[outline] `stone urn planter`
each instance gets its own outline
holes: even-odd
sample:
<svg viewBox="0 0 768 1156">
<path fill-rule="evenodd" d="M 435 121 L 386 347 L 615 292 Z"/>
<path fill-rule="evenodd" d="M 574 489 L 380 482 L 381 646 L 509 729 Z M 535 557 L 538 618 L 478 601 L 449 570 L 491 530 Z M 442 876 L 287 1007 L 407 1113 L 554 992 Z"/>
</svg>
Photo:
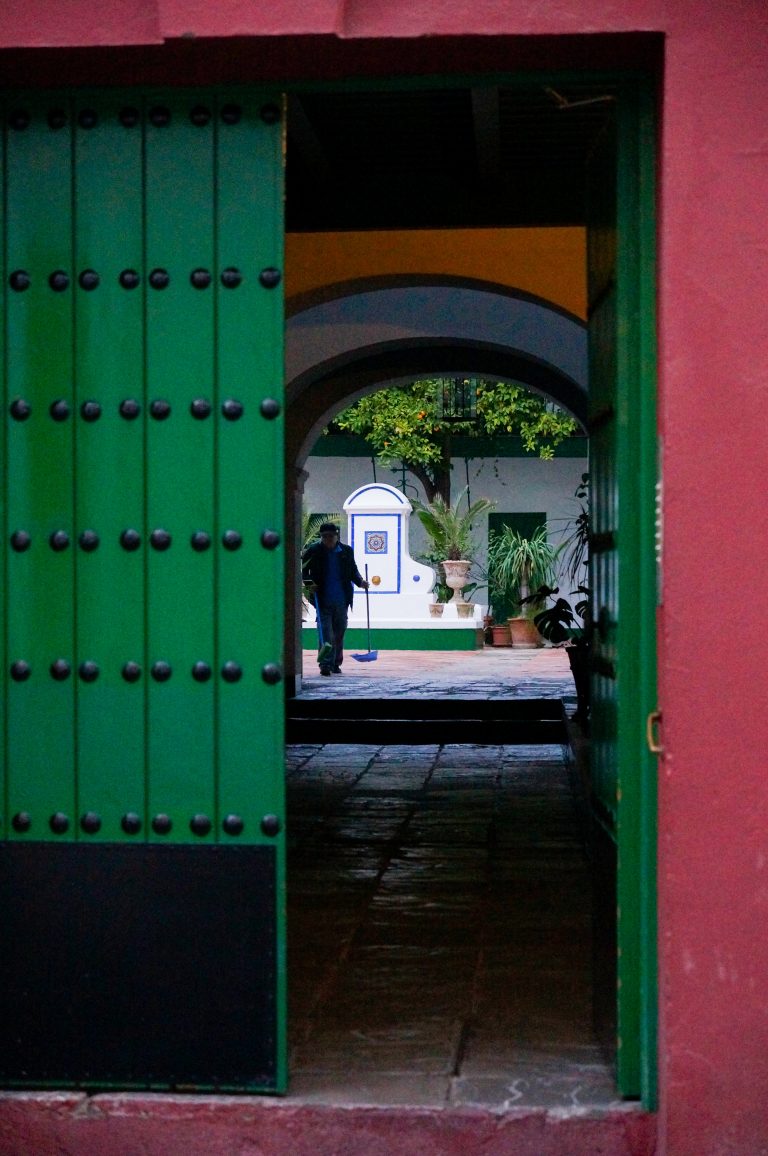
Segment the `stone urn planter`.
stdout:
<svg viewBox="0 0 768 1156">
<path fill-rule="evenodd" d="M 508 622 L 512 646 L 518 648 L 540 648 L 543 644 L 542 637 L 533 621 L 523 617 L 510 617 Z"/>
<path fill-rule="evenodd" d="M 471 561 L 467 560 L 446 560 L 441 563 L 445 574 L 446 583 L 454 592 L 451 601 L 457 604 L 461 603 L 460 591 L 467 583 L 468 574 L 471 567 Z"/>
</svg>

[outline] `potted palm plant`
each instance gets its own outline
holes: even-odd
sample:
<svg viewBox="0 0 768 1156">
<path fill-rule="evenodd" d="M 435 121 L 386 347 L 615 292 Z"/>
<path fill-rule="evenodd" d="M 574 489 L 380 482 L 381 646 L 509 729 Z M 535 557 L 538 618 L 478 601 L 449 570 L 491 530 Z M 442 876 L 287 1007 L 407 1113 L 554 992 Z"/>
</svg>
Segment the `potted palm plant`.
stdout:
<svg viewBox="0 0 768 1156">
<path fill-rule="evenodd" d="M 476 550 L 472 535 L 472 522 L 493 508 L 493 502 L 483 497 L 472 503 L 462 512 L 461 505 L 468 493 L 468 487 L 464 487 L 452 504 L 448 502 L 439 494 L 427 505 L 414 499 L 413 506 L 432 543 L 432 553 L 439 558 L 440 580 L 453 591 L 452 602 L 458 606 L 461 602 L 461 591 L 468 585 L 467 578 Z"/>
<path fill-rule="evenodd" d="M 519 607 L 523 609 L 523 614 L 508 614 L 508 620 L 512 645 L 519 647 L 537 647 L 542 645 L 542 638 L 533 620 L 541 605 L 530 591 L 554 584 L 559 549 L 549 542 L 545 526 L 528 539 L 507 525 L 498 533 L 491 533 L 488 550 L 489 589 L 495 621 L 499 621 L 504 612 Z"/>
</svg>

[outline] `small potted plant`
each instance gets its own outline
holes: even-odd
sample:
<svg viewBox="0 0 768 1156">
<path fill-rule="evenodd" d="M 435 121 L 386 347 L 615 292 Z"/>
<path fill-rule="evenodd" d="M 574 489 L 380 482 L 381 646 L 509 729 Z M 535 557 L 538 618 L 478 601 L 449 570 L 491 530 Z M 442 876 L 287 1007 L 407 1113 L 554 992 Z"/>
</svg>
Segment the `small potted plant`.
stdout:
<svg viewBox="0 0 768 1156">
<path fill-rule="evenodd" d="M 512 646 L 509 625 L 508 621 L 497 623 L 492 620 L 490 626 L 490 639 L 493 646 Z"/>
<path fill-rule="evenodd" d="M 417 560 L 435 570 L 437 576 L 431 592 L 433 601 L 429 603 L 429 612 L 432 617 L 442 617 L 445 605 L 452 597 L 453 591 L 445 582 L 441 561 L 436 553 L 432 552 L 418 554 Z"/>
<path fill-rule="evenodd" d="M 477 591 L 485 588 L 485 584 L 481 582 L 473 581 L 462 587 L 460 591 L 462 600 L 456 603 L 458 617 L 469 619 L 474 618 L 476 603 L 472 600 L 474 595 Z"/>
<path fill-rule="evenodd" d="M 546 527 L 542 527 L 530 538 L 525 538 L 509 526 L 505 526 L 501 532 L 490 534 L 488 554 L 489 585 L 495 620 L 500 621 L 502 608 L 525 608 L 523 615 L 509 614 L 508 621 L 512 645 L 520 647 L 537 647 L 542 645 L 542 640 L 533 620 L 541 604 L 537 602 L 539 587 L 552 585 L 555 579 L 558 550 L 548 539 Z"/>
<path fill-rule="evenodd" d="M 433 588 L 434 601 L 429 604 L 429 608 L 431 616 L 436 617 L 442 616 L 445 604 L 451 600 L 453 592 L 449 586 L 444 582 L 440 562 L 428 562 L 437 569 L 438 577 Z"/>
</svg>

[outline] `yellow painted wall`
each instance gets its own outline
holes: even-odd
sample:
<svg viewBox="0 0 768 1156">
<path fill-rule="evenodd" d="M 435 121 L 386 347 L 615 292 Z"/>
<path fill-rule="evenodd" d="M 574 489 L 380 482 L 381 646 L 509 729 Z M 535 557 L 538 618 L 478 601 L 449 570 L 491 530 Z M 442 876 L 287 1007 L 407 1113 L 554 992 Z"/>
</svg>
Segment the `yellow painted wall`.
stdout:
<svg viewBox="0 0 768 1156">
<path fill-rule="evenodd" d="M 586 237 L 584 228 L 435 230 L 286 234 L 285 286 L 288 298 L 342 281 L 391 274 L 446 275 L 462 276 L 500 283 L 542 297 L 585 319 L 586 313 Z"/>
</svg>

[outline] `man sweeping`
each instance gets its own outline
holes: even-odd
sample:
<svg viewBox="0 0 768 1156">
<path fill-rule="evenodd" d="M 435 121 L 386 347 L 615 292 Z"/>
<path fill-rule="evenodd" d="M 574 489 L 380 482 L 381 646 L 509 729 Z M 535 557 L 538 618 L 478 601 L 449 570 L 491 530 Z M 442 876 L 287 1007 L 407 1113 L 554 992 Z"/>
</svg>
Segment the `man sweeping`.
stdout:
<svg viewBox="0 0 768 1156">
<path fill-rule="evenodd" d="M 369 584 L 359 573 L 352 548 L 340 542 L 338 527 L 332 523 L 323 523 L 319 530 L 320 541 L 310 546 L 302 555 L 302 579 L 307 585 L 310 596 L 314 595 L 318 621 L 319 648 L 318 659 L 321 675 L 342 674 L 344 636 L 347 626 L 347 613 L 353 602 L 353 584 L 362 589 L 369 589 Z"/>
</svg>

